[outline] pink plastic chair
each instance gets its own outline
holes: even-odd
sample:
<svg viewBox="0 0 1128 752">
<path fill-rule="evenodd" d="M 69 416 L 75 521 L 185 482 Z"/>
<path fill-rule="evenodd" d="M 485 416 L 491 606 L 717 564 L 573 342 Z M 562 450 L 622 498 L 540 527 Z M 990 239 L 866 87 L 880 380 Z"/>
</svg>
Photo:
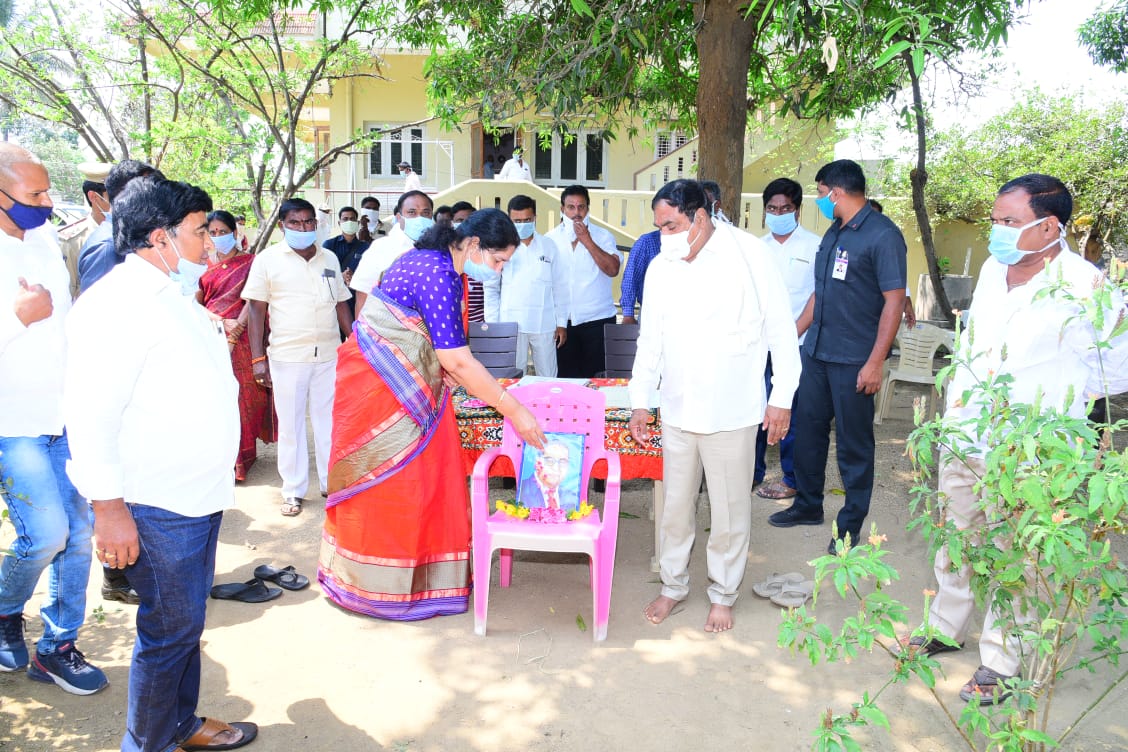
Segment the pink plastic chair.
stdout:
<svg viewBox="0 0 1128 752">
<path fill-rule="evenodd" d="M 489 468 L 499 457 L 507 455 L 519 475 L 524 442 L 507 419 L 504 424 L 501 446 L 484 452 L 474 465 L 471 489 L 473 545 L 475 633 L 486 635 L 488 599 L 493 551 L 500 549 L 500 587 L 510 586 L 512 566 L 512 549 L 586 553 L 589 557 L 594 616 L 593 641 L 606 639 L 616 549 L 620 496 L 620 464 L 618 455 L 605 449 L 605 396 L 598 391 L 570 383 L 546 382 L 510 389 L 511 394 L 531 411 L 545 432 L 584 434 L 584 451 L 580 494 L 585 497 L 593 465 L 601 459 L 607 462 L 607 476 L 603 507 L 594 511 L 585 519 L 556 524 L 521 521 L 498 511 L 491 513 L 488 484 Z"/>
</svg>

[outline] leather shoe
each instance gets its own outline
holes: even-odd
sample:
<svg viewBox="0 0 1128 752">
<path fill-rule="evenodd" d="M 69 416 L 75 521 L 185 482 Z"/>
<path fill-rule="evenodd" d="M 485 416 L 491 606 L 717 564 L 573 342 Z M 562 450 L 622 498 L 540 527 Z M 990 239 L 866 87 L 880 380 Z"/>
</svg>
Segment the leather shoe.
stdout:
<svg viewBox="0 0 1128 752">
<path fill-rule="evenodd" d="M 104 600 L 110 600 L 122 602 L 131 605 L 140 605 L 140 598 L 136 591 L 130 587 L 111 587 L 104 584 L 101 587 L 101 594 Z"/>
<path fill-rule="evenodd" d="M 804 511 L 798 508 L 798 506 L 794 504 L 787 509 L 772 514 L 769 518 L 769 524 L 778 527 L 792 527 L 798 525 L 819 525 L 823 524 L 824 518 L 821 508 L 813 513 Z"/>
</svg>

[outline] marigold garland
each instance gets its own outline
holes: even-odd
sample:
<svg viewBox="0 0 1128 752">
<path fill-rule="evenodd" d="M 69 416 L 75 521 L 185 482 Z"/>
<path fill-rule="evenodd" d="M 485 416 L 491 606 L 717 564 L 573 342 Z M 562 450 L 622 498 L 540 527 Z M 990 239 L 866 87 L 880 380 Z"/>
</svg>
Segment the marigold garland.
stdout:
<svg viewBox="0 0 1128 752">
<path fill-rule="evenodd" d="M 584 519 L 594 511 L 594 506 L 583 500 L 579 509 L 566 513 L 560 509 L 535 508 L 531 509 L 517 502 L 509 502 L 498 499 L 495 503 L 495 509 L 517 519 L 526 519 L 532 522 L 546 523 L 553 524 Z"/>
</svg>

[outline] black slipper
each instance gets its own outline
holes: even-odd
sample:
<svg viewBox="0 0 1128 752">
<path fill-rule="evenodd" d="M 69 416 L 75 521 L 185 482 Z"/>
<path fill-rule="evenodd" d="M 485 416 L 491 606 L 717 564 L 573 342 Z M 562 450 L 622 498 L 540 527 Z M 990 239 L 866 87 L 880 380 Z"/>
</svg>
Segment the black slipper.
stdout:
<svg viewBox="0 0 1128 752">
<path fill-rule="evenodd" d="M 234 600 L 247 603 L 260 603 L 272 600 L 282 595 L 281 589 L 268 587 L 264 582 L 257 577 L 244 583 L 232 583 L 217 585 L 212 588 L 210 594 L 213 599 L 221 599 Z"/>
<path fill-rule="evenodd" d="M 310 580 L 305 576 L 297 573 L 292 565 L 281 569 L 277 569 L 270 565 L 261 565 L 254 570 L 254 576 L 261 580 L 273 582 L 288 590 L 295 591 L 303 589 L 309 586 Z"/>
</svg>

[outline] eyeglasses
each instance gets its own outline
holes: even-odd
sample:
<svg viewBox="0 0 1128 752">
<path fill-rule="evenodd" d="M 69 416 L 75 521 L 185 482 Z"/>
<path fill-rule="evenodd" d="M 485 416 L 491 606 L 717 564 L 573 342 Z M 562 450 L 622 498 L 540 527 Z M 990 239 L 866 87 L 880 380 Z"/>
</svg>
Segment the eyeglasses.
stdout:
<svg viewBox="0 0 1128 752">
<path fill-rule="evenodd" d="M 291 229 L 312 228 L 316 228 L 317 224 L 317 220 L 313 218 L 309 219 L 301 220 L 288 220 L 284 222 L 284 226 Z"/>
</svg>

